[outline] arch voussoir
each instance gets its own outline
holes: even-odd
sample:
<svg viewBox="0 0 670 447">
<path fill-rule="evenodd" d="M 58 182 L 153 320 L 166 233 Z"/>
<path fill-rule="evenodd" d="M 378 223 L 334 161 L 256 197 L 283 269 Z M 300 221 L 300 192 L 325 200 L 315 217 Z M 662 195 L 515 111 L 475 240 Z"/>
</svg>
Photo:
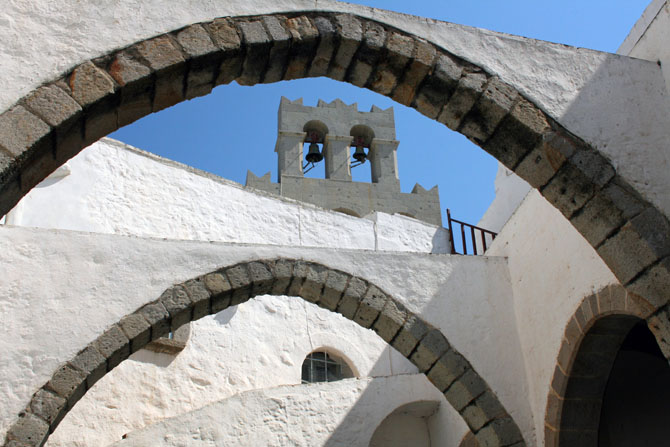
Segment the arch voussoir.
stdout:
<svg viewBox="0 0 670 447">
<path fill-rule="evenodd" d="M 465 358 L 452 347 L 440 331 L 409 311 L 398 301 L 369 281 L 310 261 L 280 258 L 256 260 L 238 263 L 169 287 L 154 301 L 125 316 L 58 369 L 44 386 L 36 392 L 17 422 L 8 431 L 5 446 L 41 446 L 65 415 L 98 380 L 133 353 L 184 324 L 264 294 L 294 295 L 338 313 L 366 328 L 372 329 L 409 359 L 445 396 L 450 403 L 462 416 L 481 445 L 524 445 L 519 430 L 493 392 Z"/>
</svg>

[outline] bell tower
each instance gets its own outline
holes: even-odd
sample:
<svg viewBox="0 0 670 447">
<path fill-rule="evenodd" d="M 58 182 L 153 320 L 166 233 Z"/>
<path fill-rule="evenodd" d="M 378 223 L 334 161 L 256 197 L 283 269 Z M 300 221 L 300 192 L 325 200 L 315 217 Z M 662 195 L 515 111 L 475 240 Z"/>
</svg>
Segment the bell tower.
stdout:
<svg viewBox="0 0 670 447">
<path fill-rule="evenodd" d="M 437 225 L 441 225 L 441 214 L 437 186 L 428 191 L 417 184 L 411 194 L 401 193 L 398 173 L 397 152 L 399 145 L 396 137 L 393 108 L 382 110 L 374 105 L 369 112 L 360 112 L 356 104 L 348 105 L 338 99 L 329 103 L 319 100 L 316 107 L 303 105 L 302 99 L 292 101 L 282 97 L 278 113 L 278 133 L 275 148 L 278 158 L 278 184 L 270 183 L 270 172 L 259 178 L 250 171 L 247 176 L 247 186 L 336 210 L 346 209 L 352 214 L 362 217 L 374 211 L 402 214 Z M 372 183 L 352 181 L 351 168 L 370 169 Z M 303 175 L 321 161 L 325 163 L 325 179 L 308 178 Z"/>
</svg>

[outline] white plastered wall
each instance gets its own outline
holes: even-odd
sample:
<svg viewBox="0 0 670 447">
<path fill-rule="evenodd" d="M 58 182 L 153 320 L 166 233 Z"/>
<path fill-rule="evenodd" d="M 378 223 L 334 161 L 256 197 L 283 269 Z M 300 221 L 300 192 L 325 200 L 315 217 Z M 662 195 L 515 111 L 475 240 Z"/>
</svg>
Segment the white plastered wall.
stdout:
<svg viewBox="0 0 670 447">
<path fill-rule="evenodd" d="M 162 0 L 122 0 L 115 2 L 69 0 L 56 4 L 49 0 L 21 1 L 8 1 L 0 14 L 0 110 L 4 110 L 45 81 L 51 80 L 77 64 L 141 40 L 194 23 L 211 20 L 216 17 L 308 10 L 351 12 L 380 21 L 426 39 L 465 59 L 483 67 L 517 88 L 570 130 L 588 141 L 609 157 L 619 173 L 636 187 L 646 198 L 670 215 L 670 178 L 667 174 L 670 163 L 670 103 L 661 69 L 652 62 L 545 42 L 349 4 L 325 0 L 281 0 L 269 3 L 262 0 L 237 0 L 222 2 L 191 0 L 166 5 Z"/>
</svg>

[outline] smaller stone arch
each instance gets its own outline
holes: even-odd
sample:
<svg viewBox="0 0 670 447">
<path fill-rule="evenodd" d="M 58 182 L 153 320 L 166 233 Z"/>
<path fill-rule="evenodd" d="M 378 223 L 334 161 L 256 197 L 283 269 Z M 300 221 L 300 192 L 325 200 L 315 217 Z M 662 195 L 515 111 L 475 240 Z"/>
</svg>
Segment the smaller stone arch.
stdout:
<svg viewBox="0 0 670 447">
<path fill-rule="evenodd" d="M 546 447 L 571 446 L 598 447 L 598 427 L 605 390 L 610 376 L 610 372 L 624 340 L 636 324 L 648 324 L 661 348 L 663 339 L 668 339 L 667 325 L 653 327 L 653 322 L 661 322 L 648 302 L 619 285 L 609 285 L 584 299 L 571 319 L 567 323 L 548 395 L 545 416 L 545 443 Z"/>
<path fill-rule="evenodd" d="M 439 405 L 439 401 L 416 401 L 401 406 L 395 409 L 388 414 L 375 430 L 368 447 L 396 447 L 411 445 L 417 447 L 429 447 L 431 443 L 430 431 L 426 419 L 434 414 L 438 411 Z"/>
<path fill-rule="evenodd" d="M 208 273 L 168 288 L 159 298 L 143 306 L 114 324 L 67 362 L 59 367 L 48 382 L 35 393 L 18 419 L 8 430 L 4 446 L 11 447 L 18 445 L 41 446 L 66 414 L 97 381 L 137 350 L 192 321 L 242 303 L 258 295 L 289 295 L 299 297 L 326 309 L 336 312 L 366 328 L 371 329 L 413 363 L 432 383 L 463 418 L 483 446 L 525 445 L 518 426 L 499 401 L 495 394 L 467 360 L 451 346 L 441 331 L 407 309 L 398 301 L 365 279 L 309 261 L 279 258 L 244 262 Z"/>
</svg>

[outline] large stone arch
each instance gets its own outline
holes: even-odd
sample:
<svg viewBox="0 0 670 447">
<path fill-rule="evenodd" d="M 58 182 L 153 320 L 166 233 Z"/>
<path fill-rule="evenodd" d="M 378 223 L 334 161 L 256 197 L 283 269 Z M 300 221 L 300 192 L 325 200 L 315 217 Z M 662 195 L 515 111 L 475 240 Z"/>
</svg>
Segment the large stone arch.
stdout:
<svg viewBox="0 0 670 447">
<path fill-rule="evenodd" d="M 124 317 L 83 349 L 73 358 L 58 368 L 49 381 L 35 393 L 17 421 L 8 431 L 4 446 L 42 445 L 64 416 L 97 381 L 135 351 L 189 322 L 242 303 L 257 295 L 287 295 L 296 296 L 340 314 L 366 328 L 371 329 L 413 363 L 444 395 L 447 400 L 462 416 L 482 446 L 525 445 L 517 425 L 501 404 L 495 394 L 464 357 L 451 346 L 441 331 L 406 309 L 401 303 L 367 280 L 314 262 L 282 258 L 245 262 L 222 268 L 170 287 L 158 298 Z"/>
<path fill-rule="evenodd" d="M 601 152 L 567 130 L 515 88 L 495 75 L 425 40 L 377 21 L 350 14 L 309 11 L 297 13 L 225 18 L 194 24 L 132 45 L 85 62 L 25 96 L 0 116 L 0 215 L 10 210 L 31 188 L 86 145 L 143 116 L 208 92 L 215 86 L 236 80 L 246 85 L 322 75 L 382 93 L 465 135 L 531 184 L 570 220 L 627 288 L 644 297 L 656 308 L 666 305 L 665 287 L 670 281 L 670 224 L 664 214 L 640 195 L 615 169 Z"/>
<path fill-rule="evenodd" d="M 556 447 L 564 445 L 589 447 L 598 445 L 597 433 L 602 403 L 611 368 L 627 334 L 637 322 L 646 321 L 665 357 L 670 359 L 670 352 L 667 348 L 667 341 L 670 337 L 670 329 L 667 316 L 657 314 L 647 302 L 619 285 L 610 285 L 585 298 L 567 324 L 557 360 L 548 396 L 545 417 L 545 446 Z"/>
</svg>

